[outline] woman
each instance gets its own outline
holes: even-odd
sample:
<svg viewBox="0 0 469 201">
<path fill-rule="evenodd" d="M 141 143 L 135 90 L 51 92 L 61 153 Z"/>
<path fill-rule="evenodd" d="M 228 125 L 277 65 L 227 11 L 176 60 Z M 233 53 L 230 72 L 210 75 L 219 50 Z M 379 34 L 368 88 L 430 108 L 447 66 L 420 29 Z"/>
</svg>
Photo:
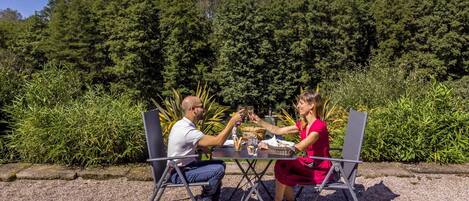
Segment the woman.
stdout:
<svg viewBox="0 0 469 201">
<path fill-rule="evenodd" d="M 285 196 L 288 201 L 294 201 L 294 192 L 292 187 L 299 184 L 320 184 L 324 179 L 331 165 L 330 161 L 320 160 L 314 160 L 308 157 L 309 156 L 330 157 L 329 152 L 329 140 L 327 126 L 325 121 L 320 119 L 324 103 L 319 93 L 306 92 L 300 95 L 297 105 L 297 109 L 302 119 L 297 121 L 295 125 L 283 127 L 278 127 L 262 120 L 255 114 L 250 114 L 250 119 L 257 124 L 278 135 L 283 135 L 291 133 L 299 133 L 301 141 L 293 146 L 297 151 L 305 151 L 308 156 L 298 158 L 294 160 L 277 161 L 274 168 L 276 181 L 276 188 L 275 201 L 282 201 Z M 306 165 L 313 164 L 312 168 Z"/>
</svg>

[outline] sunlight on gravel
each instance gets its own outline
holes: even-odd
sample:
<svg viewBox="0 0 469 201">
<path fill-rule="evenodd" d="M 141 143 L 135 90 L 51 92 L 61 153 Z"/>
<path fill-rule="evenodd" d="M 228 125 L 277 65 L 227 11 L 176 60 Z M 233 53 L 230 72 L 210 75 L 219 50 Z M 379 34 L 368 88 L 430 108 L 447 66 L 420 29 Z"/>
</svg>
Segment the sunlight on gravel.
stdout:
<svg viewBox="0 0 469 201">
<path fill-rule="evenodd" d="M 57 180 L 18 180 L 11 182 L 0 182 L 0 201 L 25 201 L 29 200 L 48 201 L 52 200 L 57 201 L 67 201 L 71 200 L 82 201 L 92 201 L 96 200 L 103 201 L 109 200 L 110 201 L 120 200 L 127 201 L 134 201 L 148 200 L 153 186 L 153 182 L 133 181 L 128 181 L 124 178 L 107 180 L 87 180 L 79 178 L 71 181 Z M 416 201 L 439 200 L 466 201 L 469 196 L 469 176 L 443 175 L 428 175 L 422 174 L 415 177 L 406 178 L 392 177 L 382 177 L 370 179 L 359 177 L 356 182 L 365 186 L 365 191 L 360 194 L 359 200 L 371 200 L 376 201 L 383 200 L 411 200 Z M 242 177 L 238 175 L 227 175 L 223 181 L 222 200 L 227 200 L 239 180 Z M 161 200 L 189 200 L 184 188 L 176 188 L 174 189 L 168 189 Z M 343 193 L 332 191 L 323 191 L 319 200 L 328 201 L 336 201 L 343 200 Z M 274 189 L 274 182 L 272 176 L 265 176 L 264 181 L 271 193 Z M 311 189 L 306 189 L 303 193 L 299 200 L 309 200 L 313 197 L 314 193 Z M 242 192 L 238 191 L 232 200 L 239 200 Z M 263 189 L 261 190 L 264 200 L 270 200 Z M 196 195 L 200 192 L 200 187 L 192 189 Z"/>
</svg>

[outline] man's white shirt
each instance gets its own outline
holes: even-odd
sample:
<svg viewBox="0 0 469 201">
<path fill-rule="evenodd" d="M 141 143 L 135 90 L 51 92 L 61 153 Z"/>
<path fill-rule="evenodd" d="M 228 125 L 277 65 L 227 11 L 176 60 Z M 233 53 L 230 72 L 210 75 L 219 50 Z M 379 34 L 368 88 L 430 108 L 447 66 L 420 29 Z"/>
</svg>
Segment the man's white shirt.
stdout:
<svg viewBox="0 0 469 201">
<path fill-rule="evenodd" d="M 190 155 L 195 153 L 198 141 L 205 135 L 195 127 L 194 123 L 185 117 L 175 123 L 171 130 L 169 135 L 167 156 L 169 157 Z M 176 161 L 178 166 L 184 166 L 192 162 L 198 160 L 195 158 L 189 158 L 185 159 L 177 159 Z"/>
</svg>

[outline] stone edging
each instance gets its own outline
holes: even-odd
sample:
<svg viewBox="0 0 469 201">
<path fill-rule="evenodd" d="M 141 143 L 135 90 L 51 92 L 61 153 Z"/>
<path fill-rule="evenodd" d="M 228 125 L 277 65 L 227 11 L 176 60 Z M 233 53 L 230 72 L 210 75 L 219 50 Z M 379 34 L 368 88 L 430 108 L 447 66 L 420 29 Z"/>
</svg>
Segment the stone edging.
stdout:
<svg viewBox="0 0 469 201">
<path fill-rule="evenodd" d="M 129 180 L 140 181 L 152 181 L 151 170 L 149 164 L 134 164 L 94 168 L 80 169 L 80 168 L 55 165 L 20 163 L 13 163 L 0 165 L 0 181 L 12 181 L 16 179 L 48 180 L 52 179 L 72 180 L 78 177 L 86 179 L 95 179 L 99 180 L 125 177 Z M 469 163 L 463 164 L 458 164 L 442 165 L 427 163 L 414 164 L 392 163 L 382 162 L 384 163 L 369 163 L 367 162 L 359 165 L 358 175 L 367 178 L 372 178 L 389 176 L 404 177 L 413 177 L 419 174 L 454 174 L 464 176 L 469 176 Z M 227 162 L 226 174 L 230 175 L 241 174 L 235 163 Z M 273 174 L 273 164 L 267 172 L 268 176 Z M 258 164 L 261 168 L 263 161 L 259 161 Z"/>
</svg>

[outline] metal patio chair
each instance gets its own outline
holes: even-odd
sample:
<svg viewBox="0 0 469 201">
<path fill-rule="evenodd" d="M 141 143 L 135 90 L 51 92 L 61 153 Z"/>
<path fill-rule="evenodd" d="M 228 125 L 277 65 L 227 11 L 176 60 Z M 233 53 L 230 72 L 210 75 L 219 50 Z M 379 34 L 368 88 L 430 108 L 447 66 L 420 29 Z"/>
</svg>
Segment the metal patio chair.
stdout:
<svg viewBox="0 0 469 201">
<path fill-rule="evenodd" d="M 196 201 L 194 196 L 189 187 L 190 186 L 201 186 L 208 185 L 208 182 L 188 183 L 186 180 L 182 170 L 176 164 L 175 159 L 192 158 L 196 158 L 200 156 L 196 154 L 187 156 L 171 157 L 167 157 L 163 141 L 163 137 L 159 117 L 159 111 L 156 109 L 142 113 L 149 156 L 148 162 L 150 162 L 152 169 L 152 174 L 155 186 L 154 190 L 150 199 L 150 201 L 159 200 L 167 187 L 185 187 L 186 190 L 191 200 Z M 171 171 L 174 169 L 182 180 L 182 184 L 174 184 L 170 182 Z"/>
<path fill-rule="evenodd" d="M 349 191 L 354 201 L 357 201 L 356 191 L 359 191 L 360 186 L 355 184 L 357 173 L 358 164 L 363 163 L 360 160 L 360 155 L 363 139 L 367 118 L 367 113 L 363 112 L 358 112 L 352 109 L 350 109 L 345 139 L 342 151 L 342 159 L 334 158 L 316 157 L 312 156 L 313 159 L 328 160 L 332 162 L 332 166 L 328 172 L 323 182 L 319 185 L 301 185 L 300 189 L 296 195 L 296 199 L 300 195 L 304 187 L 313 187 L 317 193 L 314 200 L 317 200 L 320 194 L 323 189 L 332 190 L 340 190 L 348 201 L 349 199 L 345 192 Z M 335 179 L 332 182 L 328 179 L 334 174 Z"/>
</svg>

